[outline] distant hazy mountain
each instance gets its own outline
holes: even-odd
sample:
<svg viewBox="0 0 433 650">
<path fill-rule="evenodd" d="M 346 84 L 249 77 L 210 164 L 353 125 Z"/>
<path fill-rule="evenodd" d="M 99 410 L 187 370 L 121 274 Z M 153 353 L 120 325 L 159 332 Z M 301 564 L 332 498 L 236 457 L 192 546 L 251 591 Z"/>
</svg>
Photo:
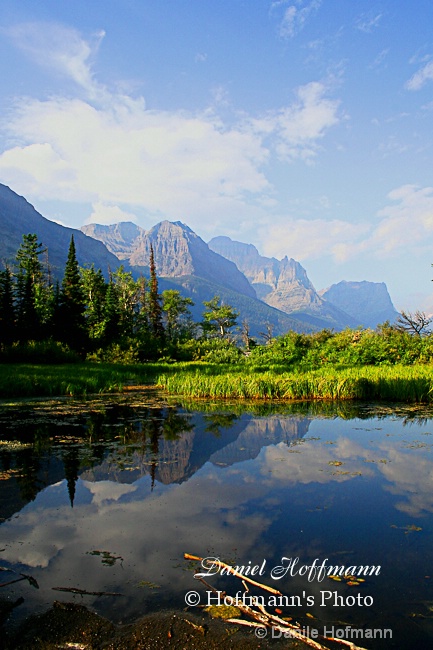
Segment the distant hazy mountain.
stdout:
<svg viewBox="0 0 433 650">
<path fill-rule="evenodd" d="M 5 185 L 0 184 L 0 268 L 13 262 L 22 241 L 23 234 L 36 234 L 39 240 L 48 250 L 48 260 L 54 277 L 62 278 L 70 241 L 73 233 L 76 249 L 77 258 L 80 265 L 90 264 L 94 262 L 96 267 L 101 269 L 106 276 L 109 268 L 113 270 L 119 266 L 119 261 L 116 256 L 109 252 L 103 244 L 75 229 L 65 227 L 47 219 L 37 212 L 32 205 Z"/>
<path fill-rule="evenodd" d="M 211 249 L 235 263 L 249 281 L 256 291 L 258 297 L 266 303 L 284 312 L 318 327 L 331 327 L 339 329 L 349 326 L 355 326 L 355 322 L 350 315 L 322 298 L 316 291 L 300 263 L 286 257 L 280 261 L 274 258 L 262 257 L 253 245 L 234 241 L 227 237 L 220 236 L 212 239 L 208 244 Z"/>
<path fill-rule="evenodd" d="M 136 241 L 140 235 L 145 233 L 145 230 L 131 222 L 123 222 L 108 226 L 97 224 L 93 224 L 82 226 L 81 231 L 88 236 L 100 241 L 104 243 L 108 250 L 121 260 L 128 260 L 134 247 Z"/>
<path fill-rule="evenodd" d="M 342 281 L 324 290 L 320 291 L 320 295 L 330 303 L 349 314 L 360 325 L 374 329 L 379 324 L 388 320 L 392 325 L 399 315 L 392 302 L 385 283 L 378 283 L 365 281 L 355 282 Z"/>
</svg>

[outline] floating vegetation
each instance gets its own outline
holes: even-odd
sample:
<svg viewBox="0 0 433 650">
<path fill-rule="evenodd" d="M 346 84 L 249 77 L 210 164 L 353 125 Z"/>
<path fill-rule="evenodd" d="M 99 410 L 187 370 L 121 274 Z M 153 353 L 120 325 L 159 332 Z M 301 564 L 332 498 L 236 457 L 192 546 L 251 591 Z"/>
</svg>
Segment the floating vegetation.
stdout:
<svg viewBox="0 0 433 650">
<path fill-rule="evenodd" d="M 214 618 L 229 619 L 240 616 L 241 612 L 239 608 L 235 606 L 231 605 L 211 605 L 204 608 L 207 613 Z"/>
<path fill-rule="evenodd" d="M 422 527 L 417 526 L 413 524 L 408 525 L 403 527 L 400 527 L 394 524 L 389 527 L 396 529 L 403 530 L 404 530 L 405 534 L 409 534 L 413 532 L 418 532 L 422 531 Z"/>
<path fill-rule="evenodd" d="M 143 580 L 138 583 L 137 582 L 137 587 L 144 588 L 155 589 L 159 589 L 161 586 L 155 583 L 148 581 Z"/>
<path fill-rule="evenodd" d="M 101 556 L 101 563 L 107 566 L 114 566 L 117 560 L 123 561 L 123 557 L 113 555 L 111 552 L 107 551 L 93 550 L 86 553 L 89 555 L 97 556 Z"/>
</svg>

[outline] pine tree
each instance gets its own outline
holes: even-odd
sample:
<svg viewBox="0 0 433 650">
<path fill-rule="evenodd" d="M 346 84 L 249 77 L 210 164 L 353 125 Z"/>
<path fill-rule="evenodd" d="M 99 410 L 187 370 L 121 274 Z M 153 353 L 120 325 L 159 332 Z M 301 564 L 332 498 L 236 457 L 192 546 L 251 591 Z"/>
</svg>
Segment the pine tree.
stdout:
<svg viewBox="0 0 433 650">
<path fill-rule="evenodd" d="M 103 336 L 105 345 L 108 345 L 114 342 L 117 342 L 120 336 L 120 319 L 119 300 L 117 290 L 115 285 L 110 279 L 106 292 L 104 307 L 104 323 Z"/>
<path fill-rule="evenodd" d="M 10 345 L 14 341 L 15 318 L 15 313 L 13 301 L 13 290 L 12 275 L 10 270 L 7 266 L 5 270 L 0 272 L 0 344 Z"/>
<path fill-rule="evenodd" d="M 16 286 L 17 338 L 24 340 L 40 338 L 42 334 L 43 314 L 46 305 L 37 298 L 44 292 L 45 284 L 42 264 L 39 258 L 46 250 L 39 241 L 36 234 L 23 235 L 23 240 L 17 253 L 16 258 L 17 267 Z"/>
<path fill-rule="evenodd" d="M 85 322 L 85 303 L 81 283 L 79 266 L 77 260 L 73 234 L 71 238 L 65 270 L 60 293 L 60 331 L 57 333 L 59 338 L 75 349 L 80 350 L 86 345 L 87 340 Z"/>
<path fill-rule="evenodd" d="M 150 243 L 150 260 L 149 264 L 150 268 L 150 285 L 148 297 L 149 319 L 152 334 L 158 339 L 162 339 L 164 335 L 164 330 L 162 320 L 162 314 L 161 297 L 158 292 L 158 283 L 155 264 L 153 247 Z"/>
</svg>

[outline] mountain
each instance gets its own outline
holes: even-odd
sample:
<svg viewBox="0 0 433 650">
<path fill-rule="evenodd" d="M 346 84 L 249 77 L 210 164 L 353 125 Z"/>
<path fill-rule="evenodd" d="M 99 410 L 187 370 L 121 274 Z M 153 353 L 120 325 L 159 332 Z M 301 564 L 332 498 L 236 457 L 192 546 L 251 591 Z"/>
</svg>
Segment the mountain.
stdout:
<svg viewBox="0 0 433 650">
<path fill-rule="evenodd" d="M 23 234 L 37 234 L 38 240 L 48 249 L 48 258 L 53 276 L 58 279 L 62 278 L 71 238 L 74 234 L 77 259 L 80 265 L 85 265 L 93 263 L 107 275 L 108 269 L 116 269 L 119 265 L 119 260 L 115 255 L 109 252 L 103 244 L 87 236 L 79 230 L 68 228 L 47 219 L 37 212 L 34 207 L 23 198 L 4 185 L 0 184 L 0 266 L 13 263 L 22 241 Z"/>
<path fill-rule="evenodd" d="M 202 302 L 211 299 L 215 295 L 219 295 L 223 303 L 231 305 L 241 313 L 241 319 L 250 323 L 251 335 L 256 336 L 270 324 L 275 335 L 285 332 L 291 329 L 298 331 L 313 331 L 317 329 L 314 324 L 290 317 L 281 311 L 258 300 L 254 289 L 235 264 L 210 249 L 206 243 L 186 225 L 180 222 L 162 221 L 147 232 L 131 223 L 123 223 L 107 226 L 92 224 L 81 227 L 83 232 L 97 238 L 106 245 L 108 249 L 129 263 L 135 274 L 148 274 L 148 269 L 151 243 L 153 248 L 160 289 L 177 289 L 194 301 L 195 305 L 191 310 L 194 318 L 200 321 L 204 309 Z"/>
<path fill-rule="evenodd" d="M 365 281 L 355 282 L 342 281 L 333 285 L 327 289 L 322 290 L 318 293 L 330 303 L 349 314 L 360 325 L 374 329 L 380 323 L 387 321 L 393 324 L 399 315 L 392 302 L 385 283 L 378 283 Z"/>
<path fill-rule="evenodd" d="M 81 231 L 86 235 L 102 242 L 110 252 L 114 254 L 119 260 L 128 260 L 133 249 L 135 242 L 145 231 L 134 223 L 130 222 L 122 222 L 108 226 L 97 224 L 86 225 L 81 227 Z"/>
<path fill-rule="evenodd" d="M 231 240 L 229 237 L 221 236 L 212 239 L 208 244 L 211 249 L 235 263 L 239 269 L 247 278 L 255 290 L 258 297 L 267 304 L 319 328 L 330 327 L 337 329 L 356 326 L 356 322 L 349 314 L 326 300 L 318 294 L 300 263 L 287 257 L 280 261 L 275 258 L 269 258 L 261 256 L 255 246 Z"/>
<path fill-rule="evenodd" d="M 151 243 L 154 251 L 156 269 L 158 276 L 163 277 L 175 278 L 187 276 L 194 276 L 217 283 L 222 286 L 252 298 L 256 298 L 255 292 L 245 277 L 238 269 L 235 264 L 213 252 L 203 240 L 187 226 L 180 222 L 162 221 L 148 231 L 138 228 L 131 223 L 116 224 L 112 226 L 83 226 L 82 231 L 93 236 L 97 236 L 107 247 L 111 251 L 123 259 L 127 259 L 130 265 L 136 269 L 147 271 L 149 265 L 150 247 Z M 130 244 L 129 251 L 125 252 L 128 240 Z"/>
</svg>

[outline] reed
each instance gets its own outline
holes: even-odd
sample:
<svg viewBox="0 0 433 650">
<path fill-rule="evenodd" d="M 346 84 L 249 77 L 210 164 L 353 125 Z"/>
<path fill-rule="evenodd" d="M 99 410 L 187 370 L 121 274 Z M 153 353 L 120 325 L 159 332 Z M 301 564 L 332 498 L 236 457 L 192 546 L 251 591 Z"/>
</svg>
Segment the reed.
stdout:
<svg viewBox="0 0 433 650">
<path fill-rule="evenodd" d="M 405 366 L 394 366 L 366 366 L 351 368 L 327 367 L 323 369 L 303 372 L 276 372 L 248 373 L 243 369 L 232 368 L 231 372 L 218 371 L 217 367 L 210 369 L 188 368 L 182 371 L 169 374 L 163 372 L 156 380 L 157 385 L 172 394 L 178 394 L 198 398 L 310 400 L 366 400 L 414 402 L 433 402 L 433 365 Z"/>
</svg>

